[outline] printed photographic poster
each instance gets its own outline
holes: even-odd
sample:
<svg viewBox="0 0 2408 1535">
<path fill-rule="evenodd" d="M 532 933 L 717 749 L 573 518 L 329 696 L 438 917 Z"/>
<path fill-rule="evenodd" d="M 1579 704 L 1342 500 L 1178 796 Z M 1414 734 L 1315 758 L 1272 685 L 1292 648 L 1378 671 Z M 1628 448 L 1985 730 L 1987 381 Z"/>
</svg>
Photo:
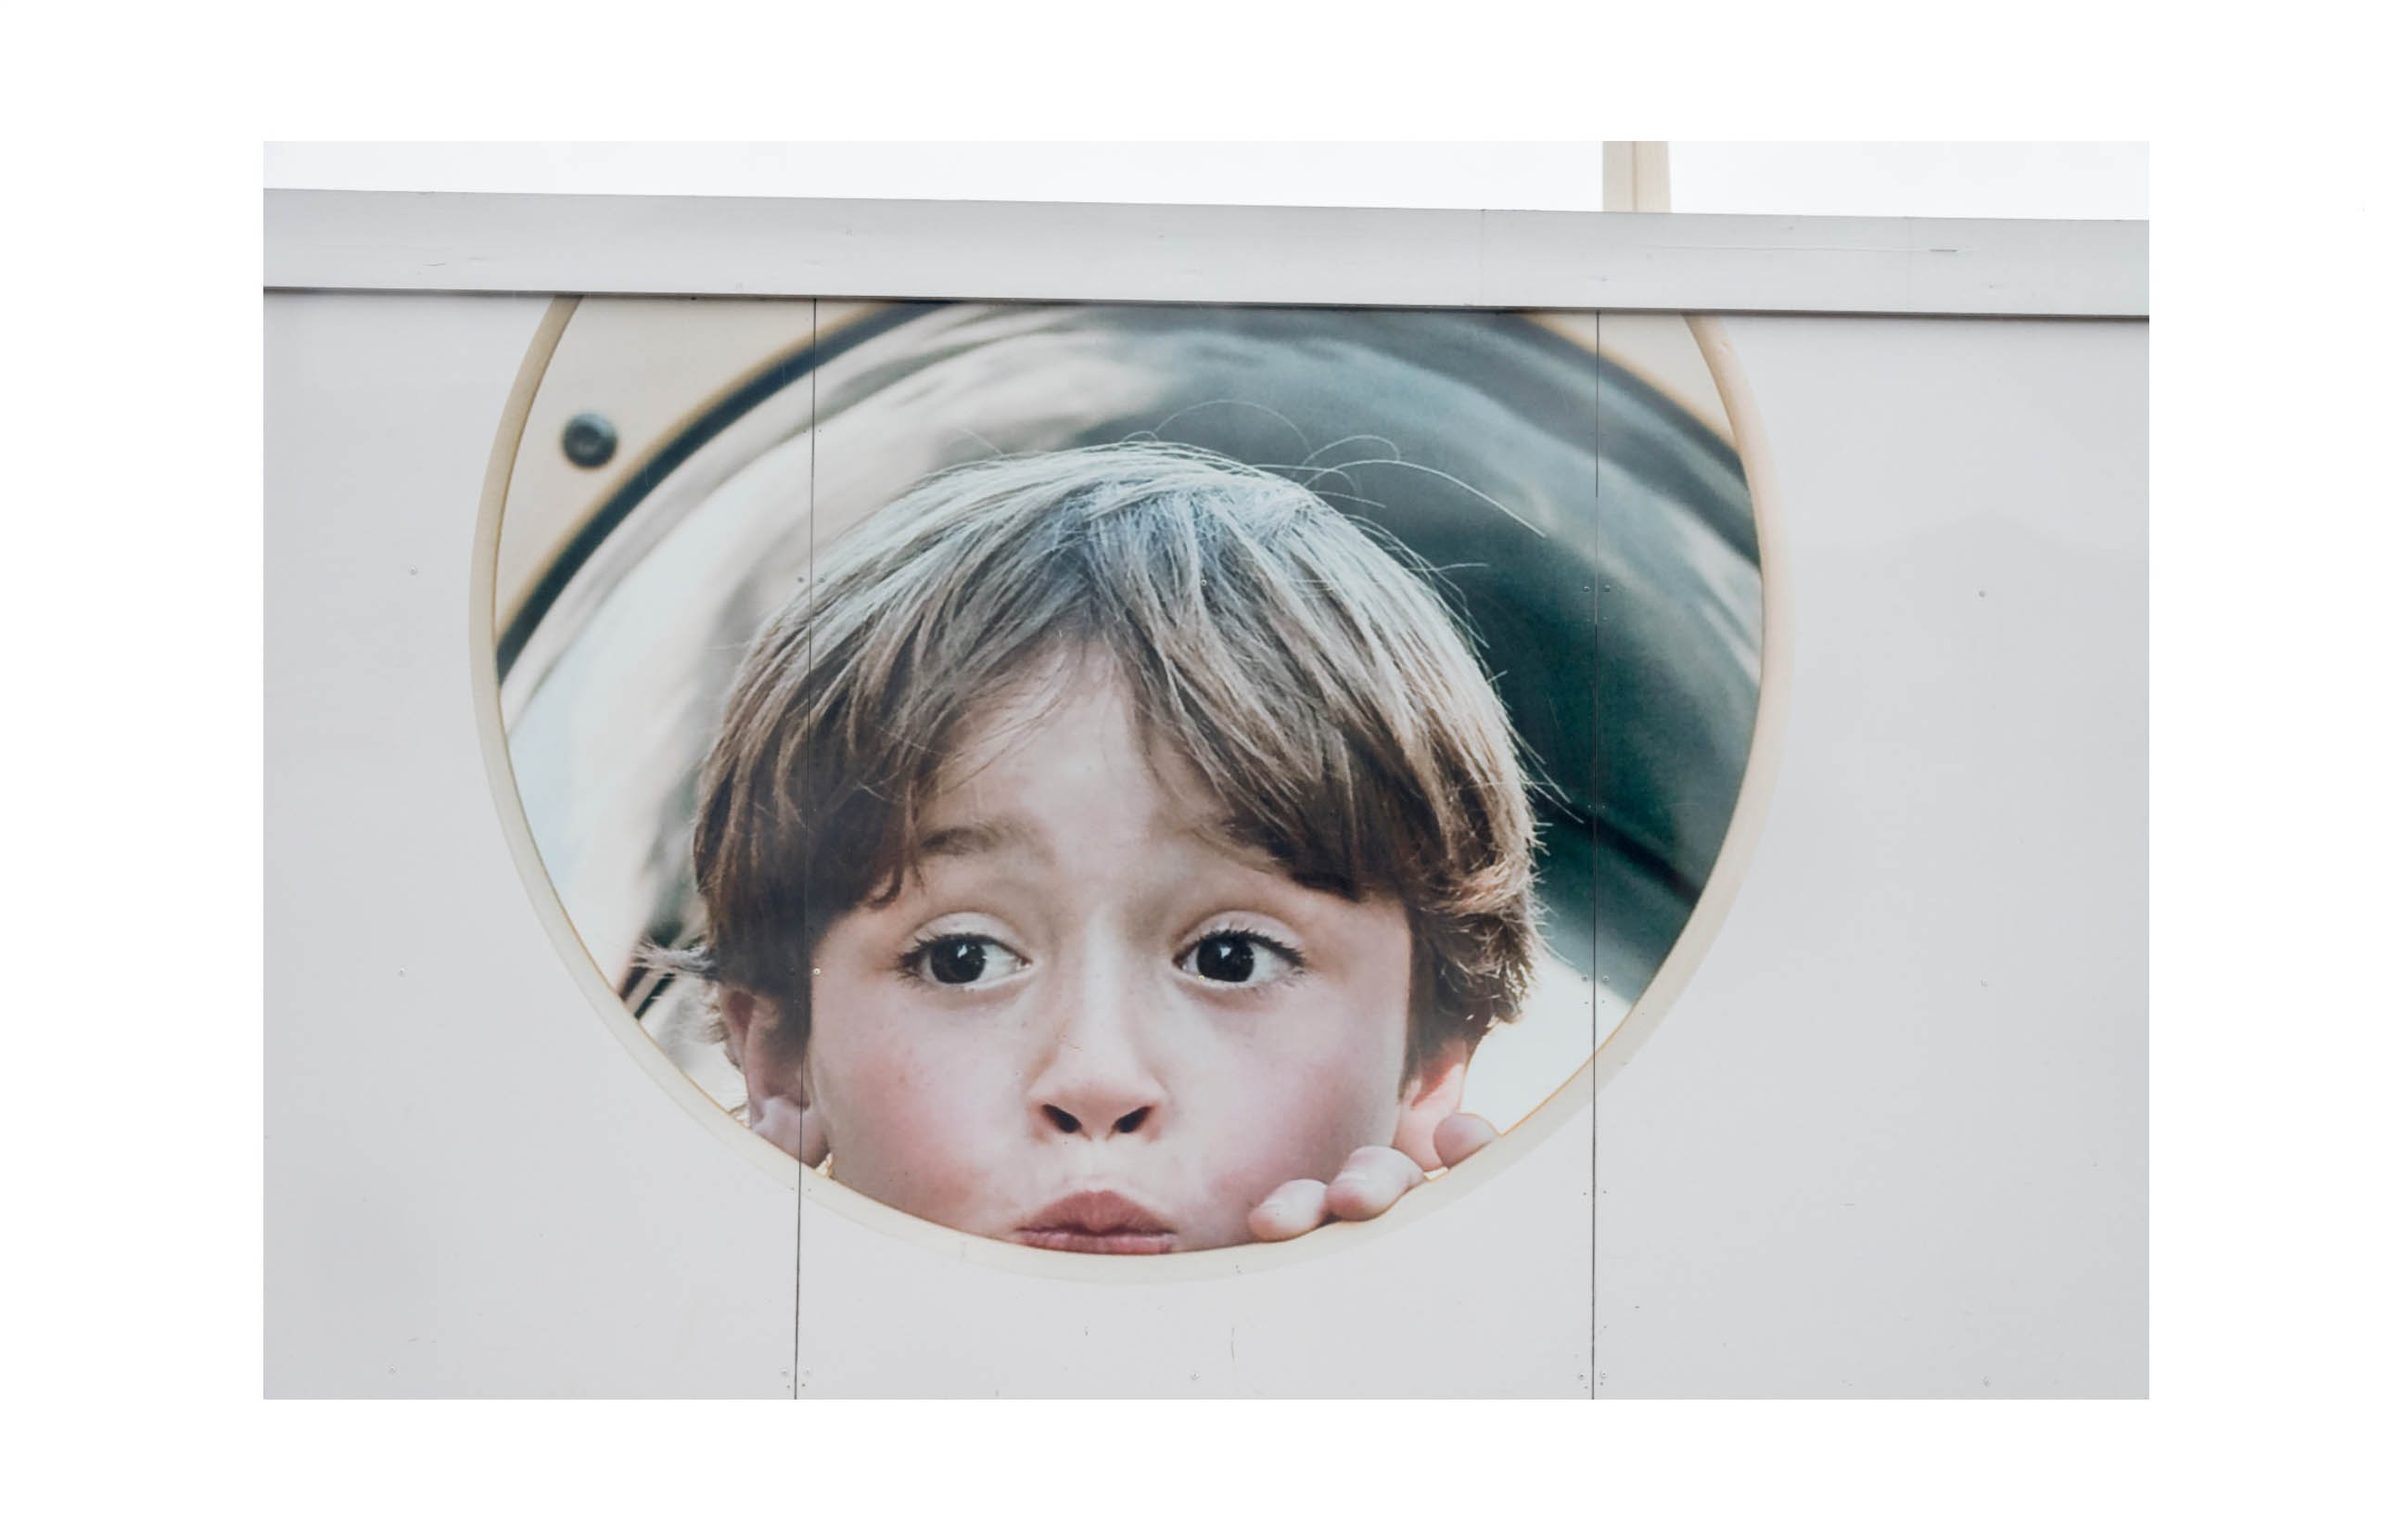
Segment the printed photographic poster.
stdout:
<svg viewBox="0 0 2408 1535">
<path fill-rule="evenodd" d="M 1518 1131 L 1613 1035 L 1689 921 L 1729 831 L 1759 706 L 1764 606 L 1755 511 L 1714 376 L 1689 324 L 1673 316 L 1192 306 L 592 299 L 555 305 L 502 433 L 517 442 L 495 535 L 491 637 L 513 806 L 540 868 L 531 885 L 619 999 L 630 1047 L 658 1054 L 693 1109 L 859 1200 L 970 1236 L 1134 1268 L 1148 1256 L 1288 1240 L 1329 1222 L 1379 1220 L 1409 1191 Z"/>
</svg>

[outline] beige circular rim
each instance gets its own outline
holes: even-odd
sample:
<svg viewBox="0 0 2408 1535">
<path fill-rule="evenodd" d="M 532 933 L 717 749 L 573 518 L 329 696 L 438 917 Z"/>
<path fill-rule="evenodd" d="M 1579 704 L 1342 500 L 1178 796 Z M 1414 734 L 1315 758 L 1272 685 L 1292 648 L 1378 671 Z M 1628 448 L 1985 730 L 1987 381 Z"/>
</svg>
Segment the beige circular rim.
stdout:
<svg viewBox="0 0 2408 1535">
<path fill-rule="evenodd" d="M 1376 1238 L 1398 1221 L 1429 1214 L 1500 1179 L 1533 1148 L 1595 1106 L 1603 1086 L 1637 1052 L 1676 1001 L 1719 932 L 1752 861 L 1770 798 L 1790 689 L 1791 644 L 1786 539 L 1758 409 L 1719 316 L 1686 316 L 1721 397 L 1747 482 L 1758 545 L 1764 620 L 1756 716 L 1737 800 L 1713 868 L 1678 938 L 1646 987 L 1577 1071 L 1480 1155 L 1413 1193 L 1409 1205 L 1371 1222 L 1333 1224 L 1295 1241 L 1148 1256 L 1075 1255 L 1039 1250 L 953 1230 L 888 1206 L 804 1169 L 725 1112 L 670 1059 L 625 1008 L 570 922 L 537 849 L 508 752 L 495 665 L 497 567 L 503 513 L 536 395 L 580 299 L 561 296 L 541 316 L 505 407 L 483 486 L 472 557 L 468 664 L 478 732 L 499 824 L 538 914 L 589 1004 L 644 1071 L 747 1163 L 790 1188 L 804 1200 L 913 1245 L 1015 1272 L 1052 1279 L 1096 1283 L 1176 1282 L 1225 1278 L 1334 1255 Z M 668 429 L 672 434 L 716 401 L 714 395 Z"/>
</svg>

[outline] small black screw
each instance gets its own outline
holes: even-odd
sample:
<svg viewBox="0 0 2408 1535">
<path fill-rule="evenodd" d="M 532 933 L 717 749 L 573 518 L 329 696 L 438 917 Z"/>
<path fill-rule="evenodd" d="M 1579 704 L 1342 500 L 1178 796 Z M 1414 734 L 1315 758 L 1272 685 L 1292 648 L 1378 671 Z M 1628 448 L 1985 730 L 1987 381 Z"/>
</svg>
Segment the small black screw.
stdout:
<svg viewBox="0 0 2408 1535">
<path fill-rule="evenodd" d="M 565 427 L 562 438 L 563 452 L 570 461 L 580 467 L 595 468 L 607 464 L 614 454 L 619 442 L 615 426 L 605 417 L 595 412 L 582 412 L 572 418 Z"/>
</svg>

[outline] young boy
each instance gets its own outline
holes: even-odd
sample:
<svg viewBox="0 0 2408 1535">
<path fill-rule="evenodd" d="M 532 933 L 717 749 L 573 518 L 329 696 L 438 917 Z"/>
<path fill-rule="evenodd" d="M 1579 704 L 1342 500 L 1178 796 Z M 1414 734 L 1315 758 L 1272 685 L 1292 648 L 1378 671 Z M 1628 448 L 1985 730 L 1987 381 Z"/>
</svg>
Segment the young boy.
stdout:
<svg viewBox="0 0 2408 1535">
<path fill-rule="evenodd" d="M 1294 481 L 1196 450 L 1126 445 L 989 460 L 928 480 L 847 537 L 752 643 L 700 780 L 694 855 L 706 936 L 671 962 L 709 981 L 755 1131 L 845 1184 L 908 1212 L 978 1235 L 1078 1252 L 1154 1253 L 1293 1237 L 1330 1218 L 1365 1219 L 1496 1133 L 1457 1108 L 1469 1054 L 1491 1024 L 1515 1015 L 1534 963 L 1531 812 L 1508 720 L 1470 652 L 1433 593 L 1359 527 Z"/>
</svg>

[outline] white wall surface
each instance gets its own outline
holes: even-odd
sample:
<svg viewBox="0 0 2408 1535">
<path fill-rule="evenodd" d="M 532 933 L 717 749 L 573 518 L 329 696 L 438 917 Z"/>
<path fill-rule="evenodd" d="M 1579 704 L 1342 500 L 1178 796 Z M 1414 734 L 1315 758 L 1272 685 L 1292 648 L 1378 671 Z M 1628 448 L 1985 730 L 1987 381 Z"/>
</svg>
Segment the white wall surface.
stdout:
<svg viewBox="0 0 2408 1535">
<path fill-rule="evenodd" d="M 1755 861 L 1718 941 L 1663 1025 L 1599 1097 L 1598 1357 L 1602 1394 L 1641 1396 L 2142 1396 L 2147 1378 L 2147 330 L 2139 323 L 1737 317 L 1725 321 L 1763 418 L 1786 545 L 1795 650 L 1779 775 Z"/>
<path fill-rule="evenodd" d="M 1424 1209 L 1226 1278 L 1134 1284 L 1069 1282 L 956 1258 L 944 1241 L 901 1241 L 796 1193 L 710 1134 L 622 1048 L 542 930 L 502 838 L 471 712 L 468 560 L 492 435 L 542 303 L 504 297 L 273 294 L 267 296 L 267 1389 L 271 1395 L 1588 1394 L 1591 1350 L 1605 1395 L 2137 1395 L 2145 1392 L 2145 329 L 2138 323 L 1755 318 L 1727 323 L 1768 437 L 1791 582 L 1793 692 L 1770 819 L 1736 910 L 1686 992 L 1602 1096 L 1594 1150 L 1585 1112 L 1484 1181 L 1416 1196 Z"/>
<path fill-rule="evenodd" d="M 497 423 L 544 299 L 280 294 L 266 301 L 265 582 L 265 1389 L 270 1396 L 788 1395 L 793 1341 L 795 1195 L 728 1152 L 612 1043 L 539 924 L 498 827 L 472 704 L 468 607 L 475 515 Z"/>
</svg>

